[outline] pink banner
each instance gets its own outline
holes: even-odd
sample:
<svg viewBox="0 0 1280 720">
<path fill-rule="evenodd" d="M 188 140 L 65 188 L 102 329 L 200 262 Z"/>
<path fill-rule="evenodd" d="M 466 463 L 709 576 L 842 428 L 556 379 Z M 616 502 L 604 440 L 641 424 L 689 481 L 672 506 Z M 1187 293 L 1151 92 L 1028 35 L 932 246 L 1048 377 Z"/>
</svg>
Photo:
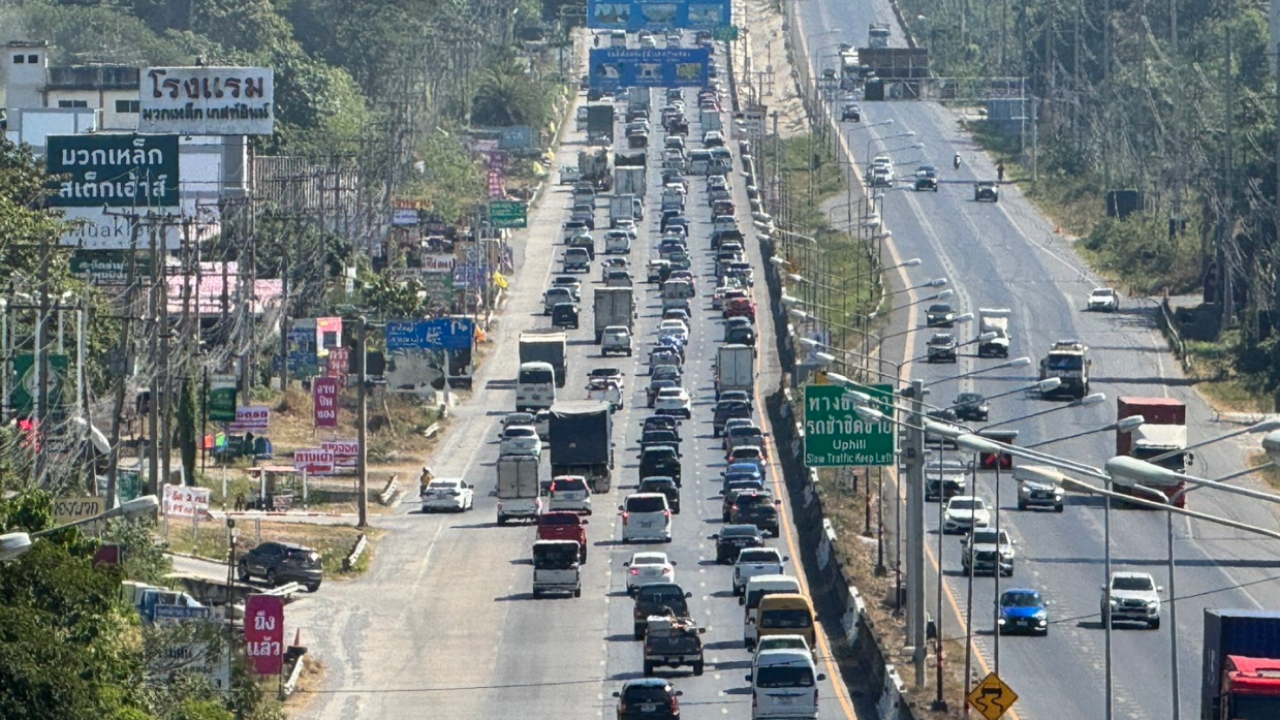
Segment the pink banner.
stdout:
<svg viewBox="0 0 1280 720">
<path fill-rule="evenodd" d="M 281 673 L 283 663 L 284 615 L 284 603 L 281 597 L 265 595 L 249 595 L 246 601 L 244 623 L 247 655 L 252 663 L 256 673 L 263 675 L 272 675 Z"/>
<path fill-rule="evenodd" d="M 331 377 L 318 377 L 313 379 L 314 420 L 316 427 L 336 427 L 338 423 L 338 404 L 339 384 L 337 378 Z"/>
</svg>

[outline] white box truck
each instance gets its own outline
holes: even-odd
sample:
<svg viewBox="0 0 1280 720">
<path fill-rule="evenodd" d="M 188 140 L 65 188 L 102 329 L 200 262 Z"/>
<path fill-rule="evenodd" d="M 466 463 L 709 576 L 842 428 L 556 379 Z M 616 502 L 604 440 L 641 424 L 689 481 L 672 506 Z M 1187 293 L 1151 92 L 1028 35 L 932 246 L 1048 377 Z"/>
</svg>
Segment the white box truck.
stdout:
<svg viewBox="0 0 1280 720">
<path fill-rule="evenodd" d="M 597 287 L 594 294 L 593 307 L 595 338 L 597 345 L 601 342 L 605 328 L 611 326 L 624 326 L 633 331 L 635 311 L 633 289 L 629 287 Z"/>
<path fill-rule="evenodd" d="M 986 308 L 980 308 L 978 314 L 977 333 L 979 338 L 991 332 L 996 336 L 992 339 L 978 341 L 978 357 L 1008 357 L 1010 346 L 1009 319 L 1012 313 L 1011 309 L 1003 308 L 998 309 Z"/>
<path fill-rule="evenodd" d="M 643 198 L 646 191 L 646 168 L 642 166 L 617 166 L 614 170 L 614 191 L 619 195 L 632 195 Z"/>
<path fill-rule="evenodd" d="M 718 349 L 716 360 L 715 386 L 717 400 L 724 391 L 744 390 L 749 393 L 753 392 L 755 375 L 754 360 L 754 349 L 750 346 L 738 344 L 723 345 Z"/>
<path fill-rule="evenodd" d="M 535 520 L 541 509 L 540 484 L 540 458 L 531 456 L 501 456 L 497 462 L 497 523 L 502 526 L 509 519 Z"/>
</svg>

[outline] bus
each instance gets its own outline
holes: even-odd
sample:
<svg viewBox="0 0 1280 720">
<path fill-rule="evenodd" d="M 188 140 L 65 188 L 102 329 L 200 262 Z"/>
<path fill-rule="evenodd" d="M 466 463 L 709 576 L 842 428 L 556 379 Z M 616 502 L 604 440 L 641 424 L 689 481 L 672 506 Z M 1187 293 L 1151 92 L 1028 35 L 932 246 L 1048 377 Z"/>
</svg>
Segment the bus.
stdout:
<svg viewBox="0 0 1280 720">
<path fill-rule="evenodd" d="M 546 362 L 525 362 L 520 365 L 516 387 L 516 412 L 533 412 L 550 408 L 556 399 L 555 371 L 552 365 Z"/>
</svg>

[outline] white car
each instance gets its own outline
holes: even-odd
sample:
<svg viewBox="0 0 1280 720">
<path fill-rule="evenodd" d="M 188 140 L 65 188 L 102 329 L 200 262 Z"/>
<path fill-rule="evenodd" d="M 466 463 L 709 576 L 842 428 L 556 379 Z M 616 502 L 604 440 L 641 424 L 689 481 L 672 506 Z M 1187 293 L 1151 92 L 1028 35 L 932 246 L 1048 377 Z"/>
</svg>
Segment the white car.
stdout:
<svg viewBox="0 0 1280 720">
<path fill-rule="evenodd" d="M 1100 611 L 1104 618 L 1109 612 L 1112 623 L 1123 621 L 1145 623 L 1150 630 L 1160 628 L 1161 612 L 1161 601 L 1159 595 L 1164 589 L 1157 585 L 1151 574 L 1136 572 L 1113 572 L 1109 585 L 1102 588 Z"/>
<path fill-rule="evenodd" d="M 624 354 L 631 357 L 633 350 L 631 332 L 626 326 L 608 326 L 602 331 L 601 342 L 601 355 L 605 356 L 611 353 Z"/>
<path fill-rule="evenodd" d="M 716 147 L 724 145 L 724 135 L 719 131 L 711 130 L 704 133 L 703 142 L 704 147 Z"/>
<path fill-rule="evenodd" d="M 622 521 L 622 538 L 624 542 L 650 541 L 671 542 L 671 523 L 672 517 L 666 496 L 660 493 L 637 493 L 628 496 L 619 508 Z"/>
<path fill-rule="evenodd" d="M 691 399 L 687 391 L 683 387 L 660 388 L 653 405 L 656 414 L 676 415 L 687 419 L 691 418 Z"/>
<path fill-rule="evenodd" d="M 499 450 L 499 456 L 526 455 L 536 457 L 540 456 L 542 449 L 542 442 L 535 425 L 512 425 L 504 428 Z"/>
<path fill-rule="evenodd" d="M 806 638 L 802 635 L 782 634 L 778 635 L 768 635 L 759 639 L 756 645 L 753 660 L 753 673 L 761 653 L 770 650 L 781 649 L 802 650 L 812 654 L 812 650 Z"/>
<path fill-rule="evenodd" d="M 675 582 L 675 562 L 670 560 L 665 552 L 638 552 L 633 554 L 630 560 L 623 563 L 624 567 L 629 569 L 626 575 L 626 588 L 629 595 L 633 595 L 638 589 L 646 585 Z"/>
<path fill-rule="evenodd" d="M 605 241 L 604 254 L 626 254 L 631 252 L 631 238 L 630 234 L 624 231 L 611 230 L 605 234 Z"/>
<path fill-rule="evenodd" d="M 474 505 L 474 492 L 472 486 L 457 478 L 438 478 L 431 481 L 421 492 L 422 512 L 432 512 L 438 510 L 449 510 L 460 512 L 472 509 Z"/>
<path fill-rule="evenodd" d="M 568 511 L 588 515 L 592 513 L 591 490 L 585 477 L 576 475 L 565 475 L 553 477 L 548 492 L 548 503 L 550 511 Z"/>
<path fill-rule="evenodd" d="M 973 528 L 985 528 L 989 526 L 991 521 L 990 510 L 985 500 L 980 497 L 965 495 L 957 495 L 948 500 L 944 510 L 944 533 L 967 533 Z"/>
<path fill-rule="evenodd" d="M 732 582 L 733 595 L 737 596 L 742 595 L 748 581 L 753 577 L 761 575 L 779 575 L 784 574 L 784 564 L 789 558 L 782 555 L 776 548 L 766 547 L 745 548 L 740 551 L 734 566 Z"/>
<path fill-rule="evenodd" d="M 1119 308 L 1119 296 L 1116 290 L 1109 288 L 1095 288 L 1091 293 L 1087 302 L 1087 311 L 1116 312 Z"/>
<path fill-rule="evenodd" d="M 687 344 L 689 340 L 689 330 L 686 324 L 682 320 L 676 319 L 668 319 L 662 321 L 658 329 L 658 339 L 675 338 L 682 344 Z"/>
</svg>

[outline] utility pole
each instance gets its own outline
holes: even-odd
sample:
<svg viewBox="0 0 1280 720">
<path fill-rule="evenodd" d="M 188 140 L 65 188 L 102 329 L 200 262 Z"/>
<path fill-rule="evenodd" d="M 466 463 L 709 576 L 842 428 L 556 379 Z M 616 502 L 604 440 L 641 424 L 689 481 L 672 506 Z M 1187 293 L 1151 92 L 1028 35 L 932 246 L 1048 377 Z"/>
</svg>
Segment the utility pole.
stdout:
<svg viewBox="0 0 1280 720">
<path fill-rule="evenodd" d="M 35 435 L 37 439 L 34 466 L 35 484 L 43 488 L 47 451 L 46 424 L 49 400 L 48 389 L 49 379 L 48 344 L 47 329 L 50 310 L 49 297 L 50 290 L 49 285 L 50 263 L 52 248 L 44 242 L 40 268 L 40 295 L 35 337 L 35 364 L 37 387 L 35 402 Z"/>
<path fill-rule="evenodd" d="M 1224 327 L 1231 324 L 1235 315 L 1233 279 L 1226 250 L 1228 245 L 1234 242 L 1233 173 L 1233 154 L 1234 76 L 1231 65 L 1233 56 L 1231 27 L 1227 23 L 1224 27 L 1225 41 L 1225 59 L 1223 71 L 1223 82 L 1225 89 L 1225 100 L 1223 109 L 1225 134 L 1225 151 L 1223 161 L 1222 199 L 1223 209 L 1222 225 L 1218 238 L 1217 259 L 1218 289 L 1221 299 L 1221 323 Z M 1228 17 L 1233 9 L 1228 3 Z"/>
<path fill-rule="evenodd" d="M 130 234 L 130 249 L 127 262 L 124 303 L 120 317 L 121 329 L 118 350 L 121 367 L 116 380 L 111 429 L 106 508 L 111 509 L 115 506 L 118 484 L 118 470 L 120 455 L 121 420 L 126 393 L 127 378 L 130 374 L 129 364 L 131 355 L 129 350 L 131 322 L 134 310 L 134 302 L 137 246 L 138 242 L 139 224 L 135 221 L 131 223 Z"/>
<path fill-rule="evenodd" d="M 162 258 L 155 226 L 148 227 L 151 246 L 151 275 L 152 285 L 150 295 L 149 320 L 151 327 L 150 347 L 149 354 L 152 362 L 148 409 L 148 487 L 155 495 L 161 492 L 158 438 L 161 433 L 159 426 L 159 397 L 161 390 L 160 376 L 163 369 L 155 365 L 159 350 L 159 337 L 162 332 L 158 321 L 160 314 L 160 295 L 157 273 L 162 273 L 163 269 L 160 264 Z"/>
<path fill-rule="evenodd" d="M 359 359 L 358 386 L 358 414 L 357 423 L 358 439 L 357 458 L 358 480 L 358 526 L 362 528 L 367 527 L 368 509 L 367 486 L 367 430 L 368 418 L 367 395 L 367 319 L 361 315 L 358 319 L 358 340 L 357 355 Z"/>
<path fill-rule="evenodd" d="M 924 499 L 923 495 L 925 466 L 924 458 L 923 405 L 924 385 L 922 380 L 911 380 L 911 416 L 907 436 L 906 458 L 907 480 L 906 496 L 907 587 L 908 597 L 907 640 L 912 650 L 916 688 L 923 688 L 926 683 L 926 614 L 924 544 Z"/>
</svg>

